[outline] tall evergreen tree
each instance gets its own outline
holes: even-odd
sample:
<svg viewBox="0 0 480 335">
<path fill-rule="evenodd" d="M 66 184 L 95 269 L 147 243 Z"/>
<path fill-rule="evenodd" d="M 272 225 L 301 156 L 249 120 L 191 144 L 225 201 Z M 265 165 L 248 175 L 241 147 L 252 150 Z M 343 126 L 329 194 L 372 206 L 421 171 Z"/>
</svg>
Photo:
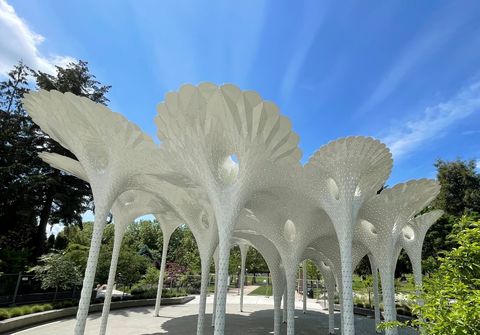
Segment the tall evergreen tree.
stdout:
<svg viewBox="0 0 480 335">
<path fill-rule="evenodd" d="M 23 95 L 29 91 L 28 77 L 31 70 L 21 62 L 10 71 L 7 79 L 0 83 L 0 223 L 0 255 L 2 270 L 17 269 L 16 265 L 11 262 L 26 262 L 25 257 L 29 256 L 30 245 L 34 242 L 36 230 L 36 217 L 34 212 L 35 202 L 30 195 L 30 185 L 26 182 L 30 174 L 30 164 L 33 154 L 32 134 L 29 119 L 22 108 L 21 101 Z M 23 256 L 20 258 L 14 256 L 15 254 Z"/>
<path fill-rule="evenodd" d="M 476 162 L 472 160 L 464 160 L 459 159 L 452 161 L 438 160 L 435 164 L 437 171 L 437 178 L 441 186 L 440 192 L 431 207 L 444 210 L 445 214 L 431 227 L 426 236 L 423 250 L 424 266 L 427 271 L 435 270 L 437 266 L 435 259 L 445 251 L 449 251 L 456 246 L 456 242 L 448 238 L 452 231 L 454 224 L 462 215 L 467 214 L 480 213 L 480 175 L 476 169 Z"/>
<path fill-rule="evenodd" d="M 0 198 L 0 236 L 0 252 L 13 247 L 25 247 L 34 251 L 32 256 L 36 258 L 45 251 L 46 241 L 46 232 L 48 225 L 62 223 L 66 225 L 75 224 L 81 225 L 81 214 L 90 206 L 91 192 L 87 183 L 52 168 L 38 158 L 38 153 L 42 151 L 54 152 L 74 158 L 74 156 L 44 133 L 32 121 L 23 109 L 21 99 L 30 89 L 28 76 L 32 75 L 35 85 L 31 89 L 57 90 L 64 93 L 69 92 L 86 97 L 96 102 L 104 104 L 108 102 L 106 95 L 110 87 L 101 85 L 90 72 L 86 62 L 78 61 L 63 67 L 57 66 L 55 75 L 30 70 L 21 62 L 11 72 L 8 79 L 0 84 L 1 129 L 0 150 L 0 183 L 2 190 Z"/>
</svg>

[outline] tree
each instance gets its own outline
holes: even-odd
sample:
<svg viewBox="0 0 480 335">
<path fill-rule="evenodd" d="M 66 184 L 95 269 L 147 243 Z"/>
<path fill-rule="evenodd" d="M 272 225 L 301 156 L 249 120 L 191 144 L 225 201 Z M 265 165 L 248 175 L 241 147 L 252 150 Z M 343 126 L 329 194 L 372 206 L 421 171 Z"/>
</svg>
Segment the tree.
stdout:
<svg viewBox="0 0 480 335">
<path fill-rule="evenodd" d="M 454 161 L 447 161 L 439 160 L 434 164 L 437 169 L 437 178 L 441 186 L 440 192 L 431 207 L 444 210 L 445 214 L 431 227 L 426 236 L 423 251 L 423 267 L 427 273 L 436 269 L 438 265 L 436 259 L 444 251 L 450 250 L 457 245 L 455 240 L 448 238 L 455 224 L 463 214 L 480 213 L 480 175 L 476 170 L 476 162 L 473 160 L 462 160 L 458 159 Z"/>
<path fill-rule="evenodd" d="M 15 246 L 33 250 L 32 256 L 39 256 L 45 251 L 47 226 L 59 223 L 82 225 L 81 216 L 91 204 L 91 191 L 87 183 L 50 167 L 37 156 L 40 151 L 54 152 L 74 158 L 72 154 L 41 131 L 25 112 L 20 99 L 31 89 L 57 90 L 61 92 L 70 92 L 104 104 L 108 101 L 106 94 L 111 86 L 102 86 L 90 72 L 86 62 L 78 61 L 69 64 L 65 67 L 56 67 L 56 74 L 52 75 L 31 70 L 20 62 L 9 74 L 9 78 L 0 84 L 0 105 L 1 109 L 0 130 L 0 184 L 2 188 L 0 194 L 0 232 L 4 239 L 0 240 L 0 247 L 2 251 L 18 239 Z M 36 87 L 30 87 L 28 79 L 30 73 L 33 77 Z"/>
<path fill-rule="evenodd" d="M 443 210 L 449 215 L 460 217 L 466 212 L 480 212 L 480 176 L 476 171 L 476 162 L 473 160 L 466 161 L 458 159 L 457 160 L 448 162 L 447 161 L 439 160 L 434 164 L 437 169 L 437 178 L 441 185 L 441 190 L 435 201 L 435 207 Z"/>
<path fill-rule="evenodd" d="M 70 259 L 63 254 L 57 253 L 50 253 L 39 257 L 40 264 L 32 268 L 31 271 L 35 273 L 35 278 L 40 280 L 42 289 L 55 288 L 55 293 L 54 300 L 56 299 L 56 295 L 59 289 L 66 290 L 82 284 L 82 273 L 77 265 Z"/>
<path fill-rule="evenodd" d="M 36 230 L 36 217 L 34 212 L 35 200 L 29 195 L 30 189 L 25 180 L 29 178 L 29 165 L 33 155 L 32 150 L 32 134 L 29 127 L 30 123 L 21 106 L 21 97 L 30 90 L 28 82 L 28 76 L 31 70 L 21 62 L 10 71 L 7 79 L 0 83 L 0 223 L 0 257 L 2 261 L 0 271 L 8 273 L 24 269 L 32 255 L 30 251 L 31 245 L 35 238 Z M 16 253 L 21 251 L 23 257 L 18 258 Z M 20 266 L 16 262 L 22 260 Z"/>
<path fill-rule="evenodd" d="M 413 315 L 421 316 L 411 322 L 401 323 L 397 321 L 381 324 L 380 329 L 395 327 L 414 326 L 420 328 L 422 334 L 437 335 L 480 335 L 480 220 L 474 216 L 464 216 L 454 223 L 454 232 L 448 236 L 457 246 L 445 253 L 438 260 L 438 265 L 437 269 L 424 278 L 423 293 L 420 297 L 423 303 L 413 306 Z"/>
<path fill-rule="evenodd" d="M 268 273 L 270 272 L 266 263 L 262 255 L 254 248 L 249 248 L 247 255 L 246 266 L 247 272 L 249 273 L 253 273 L 254 277 L 252 280 L 255 284 L 256 280 L 256 274 L 261 273 Z"/>
<path fill-rule="evenodd" d="M 458 246 L 447 253 L 439 259 L 440 267 L 425 280 L 423 297 L 424 305 L 416 307 L 414 311 L 418 314 L 422 315 L 422 319 L 416 320 L 415 324 L 423 328 L 425 334 L 438 335 L 455 335 L 463 334 L 476 335 L 480 334 L 480 220 L 474 220 L 471 216 L 465 216 L 453 226 L 459 232 L 450 236 Z"/>
<path fill-rule="evenodd" d="M 45 237 L 47 224 L 56 224 L 62 222 L 67 225 L 73 223 L 82 224 L 81 214 L 85 212 L 91 199 L 91 191 L 88 183 L 62 173 L 56 169 L 52 169 L 44 163 L 46 169 L 37 182 L 42 185 L 42 202 L 39 213 L 39 219 L 37 245 L 38 252 L 43 251 L 43 241 Z M 95 102 L 105 104 L 109 101 L 106 96 L 111 86 L 101 85 L 90 72 L 87 62 L 79 61 L 68 64 L 65 68 L 56 66 L 57 74 L 53 75 L 38 71 L 33 72 L 38 89 L 55 90 L 63 93 L 70 92 L 76 95 L 86 97 Z M 42 151 L 54 152 L 75 158 L 72 154 L 37 128 L 37 147 L 42 147 Z"/>
</svg>

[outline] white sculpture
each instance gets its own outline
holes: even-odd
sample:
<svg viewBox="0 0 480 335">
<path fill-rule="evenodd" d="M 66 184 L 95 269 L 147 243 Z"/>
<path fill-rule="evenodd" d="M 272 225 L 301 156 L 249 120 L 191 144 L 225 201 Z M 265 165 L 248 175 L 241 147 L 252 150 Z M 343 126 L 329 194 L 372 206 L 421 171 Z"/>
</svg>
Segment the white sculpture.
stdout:
<svg viewBox="0 0 480 335">
<path fill-rule="evenodd" d="M 243 91 L 232 85 L 217 86 L 208 82 L 197 86 L 185 85 L 177 92 L 167 94 L 165 101 L 158 106 L 158 114 L 155 120 L 161 145 L 157 145 L 135 125 L 103 106 L 73 95 L 42 91 L 28 94 L 24 100 L 25 108 L 42 130 L 71 152 L 77 159 L 44 152 L 40 156 L 49 164 L 90 183 L 96 207 L 93 234 L 74 334 L 80 335 L 84 332 L 101 239 L 108 212 L 113 212 L 115 224 L 115 241 L 100 331 L 101 335 L 105 334 L 117 262 L 125 227 L 141 214 L 154 214 L 160 222 L 164 238 L 161 268 L 154 315 L 159 313 L 168 242 L 171 234 L 179 225 L 187 225 L 196 239 L 200 254 L 202 273 L 197 335 L 203 334 L 210 263 L 214 257 L 216 278 L 213 320 L 216 335 L 224 334 L 229 253 L 232 244 L 240 244 L 242 252 L 240 310 L 243 310 L 243 287 L 247 246 L 253 246 L 263 255 L 271 272 L 274 298 L 274 334 L 280 334 L 282 319 L 281 303 L 283 295 L 283 320 L 287 322 L 287 335 L 294 335 L 295 276 L 299 263 L 307 259 L 313 260 L 322 273 L 328 294 L 329 306 L 329 333 L 334 333 L 334 295 L 336 286 L 340 294 L 342 318 L 342 334 L 354 335 L 352 283 L 352 272 L 363 257 L 368 255 L 371 263 L 375 290 L 376 322 L 379 323 L 377 267 L 381 274 L 386 320 L 395 320 L 393 273 L 400 250 L 404 248 L 412 261 L 417 287 L 421 285 L 421 251 L 426 231 L 443 213 L 439 210 L 415 217 L 438 193 L 439 187 L 435 182 L 426 180 L 413 181 L 377 192 L 383 187 L 392 167 L 391 154 L 384 144 L 369 137 L 348 137 L 331 142 L 319 149 L 304 167 L 299 162 L 298 136 L 291 131 L 289 121 L 280 115 L 276 106 L 251 91 Z M 397 334 L 394 328 L 387 334 Z"/>
<path fill-rule="evenodd" d="M 342 333 L 346 335 L 354 335 L 354 330 L 352 283 L 352 249 L 354 230 L 357 220 L 358 212 L 363 203 L 377 192 L 384 184 L 391 171 L 392 163 L 391 155 L 385 145 L 371 138 L 359 137 L 349 137 L 332 142 L 319 149 L 310 160 L 306 166 L 307 171 L 317 190 L 318 203 L 328 214 L 333 224 L 340 246 L 342 282 Z"/>
<path fill-rule="evenodd" d="M 410 220 L 406 226 L 402 230 L 402 236 L 400 237 L 401 245 L 405 250 L 412 264 L 412 268 L 414 276 L 414 280 L 418 292 L 422 286 L 422 269 L 421 264 L 423 243 L 428 230 L 443 214 L 443 210 L 435 210 L 418 216 Z"/>
<path fill-rule="evenodd" d="M 83 334 L 89 309 L 90 299 L 103 232 L 107 217 L 115 199 L 122 193 L 130 188 L 137 176 L 147 172 L 151 169 L 157 169 L 157 161 L 151 161 L 158 149 L 154 142 L 137 127 L 120 115 L 112 112 L 104 106 L 93 102 L 86 98 L 81 98 L 69 93 L 64 94 L 54 91 L 49 92 L 39 91 L 27 95 L 24 100 L 24 106 L 33 120 L 46 133 L 75 155 L 83 169 L 84 174 L 90 183 L 95 203 L 95 219 L 92 240 L 77 315 L 77 322 L 75 328 L 75 335 Z M 123 157 L 130 157 L 126 161 Z"/>
<path fill-rule="evenodd" d="M 356 230 L 356 235 L 361 242 L 368 247 L 375 264 L 380 271 L 385 315 L 385 321 L 396 321 L 396 313 L 394 283 L 394 275 L 396 263 L 401 250 L 400 245 L 400 238 L 407 224 L 415 215 L 432 201 L 438 193 L 440 188 L 438 184 L 432 180 L 423 179 L 410 181 L 404 184 L 399 184 L 390 189 L 385 189 L 379 194 L 369 199 L 362 207 L 359 214 L 359 223 Z M 398 334 L 397 328 L 386 329 L 386 334 Z"/>
<path fill-rule="evenodd" d="M 217 223 L 219 238 L 219 252 L 217 293 L 215 317 L 215 334 L 223 334 L 225 325 L 225 309 L 227 289 L 228 263 L 232 234 L 237 217 L 244 204 L 255 190 L 267 188 L 271 185 L 271 165 L 284 167 L 297 163 L 300 155 L 297 145 L 298 137 L 291 132 L 288 120 L 280 116 L 277 109 L 273 104 L 265 102 L 254 92 L 244 92 L 232 85 L 217 86 L 212 84 L 202 84 L 197 87 L 189 85 L 183 86 L 178 93 L 169 93 L 164 103 L 160 104 L 158 108 L 159 114 L 155 121 L 158 128 L 158 135 L 168 149 L 178 153 L 176 163 L 185 167 L 180 173 L 180 179 L 205 190 L 211 202 Z"/>
</svg>

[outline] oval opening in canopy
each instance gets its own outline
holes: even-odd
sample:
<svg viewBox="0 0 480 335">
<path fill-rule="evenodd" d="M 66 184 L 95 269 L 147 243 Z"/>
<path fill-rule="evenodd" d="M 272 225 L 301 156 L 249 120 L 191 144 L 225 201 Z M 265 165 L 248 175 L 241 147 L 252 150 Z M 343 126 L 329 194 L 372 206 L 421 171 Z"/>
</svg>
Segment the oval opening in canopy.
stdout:
<svg viewBox="0 0 480 335">
<path fill-rule="evenodd" d="M 337 184 L 333 178 L 328 178 L 327 181 L 327 187 L 329 192 L 331 196 L 337 200 L 339 200 L 339 189 Z"/>
<path fill-rule="evenodd" d="M 204 212 L 202 212 L 201 217 L 201 224 L 202 224 L 204 228 L 208 228 L 209 226 L 209 222 L 207 214 Z"/>
<path fill-rule="evenodd" d="M 377 235 L 377 232 L 374 225 L 370 222 L 366 220 L 361 220 L 361 224 L 365 231 L 366 231 L 374 235 Z"/>
<path fill-rule="evenodd" d="M 233 155 L 226 156 L 224 160 L 221 163 L 219 167 L 218 175 L 220 179 L 224 184 L 229 185 L 233 184 L 236 180 L 238 175 L 239 167 L 238 159 L 236 155 L 232 154 Z"/>
<path fill-rule="evenodd" d="M 284 235 L 285 239 L 289 242 L 293 242 L 295 240 L 296 236 L 296 229 L 295 225 L 291 220 L 287 220 L 285 223 L 284 228 Z"/>
<path fill-rule="evenodd" d="M 402 230 L 403 235 L 405 239 L 409 240 L 413 240 L 415 235 L 414 230 L 409 226 L 405 226 Z"/>
</svg>

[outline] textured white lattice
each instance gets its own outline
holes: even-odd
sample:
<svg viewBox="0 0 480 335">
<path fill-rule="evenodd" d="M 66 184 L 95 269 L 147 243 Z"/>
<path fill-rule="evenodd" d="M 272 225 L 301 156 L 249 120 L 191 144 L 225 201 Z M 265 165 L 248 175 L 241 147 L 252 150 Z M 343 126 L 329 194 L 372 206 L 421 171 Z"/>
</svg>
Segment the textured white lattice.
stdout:
<svg viewBox="0 0 480 335">
<path fill-rule="evenodd" d="M 319 252 L 313 247 L 308 247 L 304 253 L 304 258 L 312 260 L 319 270 L 324 280 L 324 283 L 327 291 L 328 297 L 329 324 L 329 334 L 335 334 L 334 321 L 334 297 L 336 289 L 335 288 L 335 281 L 333 269 L 333 266 L 330 260 L 326 258 L 323 254 Z"/>
<path fill-rule="evenodd" d="M 73 153 L 78 160 L 83 176 L 87 178 L 91 186 L 95 204 L 95 219 L 92 240 L 77 315 L 77 321 L 74 332 L 77 335 L 83 334 L 89 307 L 90 299 L 103 232 L 107 216 L 116 198 L 122 193 L 130 188 L 136 176 L 147 173 L 152 169 L 159 169 L 155 154 L 158 150 L 154 142 L 137 127 L 119 114 L 112 112 L 104 106 L 93 102 L 86 98 L 81 98 L 69 93 L 64 94 L 54 91 L 40 91 L 27 94 L 23 101 L 26 109 L 34 122 L 38 124 L 44 132 Z"/>
<path fill-rule="evenodd" d="M 346 335 L 354 335 L 352 277 L 352 252 L 353 234 L 357 219 L 358 211 L 365 200 L 372 196 L 382 187 L 391 171 L 392 163 L 391 154 L 384 144 L 371 138 L 363 137 L 348 137 L 331 142 L 318 150 L 306 165 L 307 174 L 312 182 L 313 194 L 317 197 L 319 205 L 327 212 L 333 224 L 339 242 L 341 261 L 342 283 L 342 333 Z"/>
<path fill-rule="evenodd" d="M 391 321 L 396 320 L 396 315 L 394 281 L 394 273 L 396 264 L 400 251 L 400 239 L 403 235 L 408 222 L 434 199 L 438 193 L 440 188 L 434 180 L 420 179 L 397 185 L 390 189 L 386 189 L 368 200 L 361 208 L 359 214 L 359 221 L 355 233 L 357 239 L 367 246 L 376 266 L 380 270 L 385 316 L 385 321 Z M 386 334 L 397 334 L 398 330 L 395 328 L 386 330 Z"/>
<path fill-rule="evenodd" d="M 164 200 L 148 192 L 136 190 L 131 190 L 123 193 L 118 197 L 113 206 L 111 211 L 113 215 L 115 226 L 115 236 L 110 267 L 101 320 L 100 335 L 105 335 L 110 307 L 112 293 L 115 281 L 116 271 L 122 240 L 128 224 L 132 223 L 137 217 L 151 213 L 162 213 L 162 215 L 169 216 L 169 220 L 163 223 L 162 230 L 166 226 L 176 228 L 180 223 L 177 217 L 171 214 L 174 210 Z"/>
<path fill-rule="evenodd" d="M 417 216 L 409 221 L 406 226 L 402 229 L 402 233 L 400 237 L 400 244 L 405 250 L 411 262 L 416 286 L 419 291 L 422 285 L 422 271 L 421 264 L 423 243 L 427 232 L 430 227 L 443 215 L 443 211 L 439 210 L 435 210 L 421 215 Z"/>
<path fill-rule="evenodd" d="M 177 92 L 168 94 L 165 100 L 158 108 L 159 113 L 155 120 L 158 128 L 158 135 L 168 149 L 176 153 L 174 162 L 183 167 L 177 173 L 176 179 L 188 180 L 191 185 L 197 185 L 207 193 L 214 211 L 218 229 L 219 243 L 218 275 L 215 326 L 215 334 L 223 334 L 225 323 L 225 308 L 227 288 L 228 262 L 232 234 L 236 219 L 246 200 L 257 190 L 268 189 L 277 177 L 275 170 L 284 171 L 295 164 L 299 165 L 300 152 L 297 146 L 298 136 L 291 132 L 289 120 L 279 115 L 278 110 L 273 104 L 263 101 L 257 93 L 250 91 L 244 92 L 232 85 L 218 86 L 206 83 L 198 86 L 185 85 Z"/>
<path fill-rule="evenodd" d="M 41 158 L 51 165 L 91 183 L 96 208 L 94 229 L 74 334 L 81 335 L 84 331 L 100 244 L 107 215 L 111 210 L 115 223 L 115 240 L 100 333 L 105 333 L 118 256 L 125 227 L 137 217 L 149 213 L 154 214 L 160 222 L 164 238 L 161 272 L 155 314 L 159 312 L 166 256 L 170 234 L 181 224 L 188 225 L 197 241 L 202 265 L 202 279 L 197 328 L 197 334 L 203 334 L 210 263 L 214 257 L 216 272 L 214 318 L 215 335 L 224 334 L 229 252 L 233 244 L 240 244 L 242 251 L 242 275 L 244 271 L 246 246 L 251 245 L 263 255 L 272 274 L 274 301 L 274 334 L 281 334 L 281 296 L 288 335 L 294 335 L 294 314 L 296 271 L 301 260 L 311 259 L 322 272 L 329 296 L 329 332 L 334 333 L 333 312 L 333 298 L 336 285 L 341 297 L 343 334 L 354 335 L 352 284 L 352 271 L 365 255 L 369 256 L 376 283 L 377 267 L 381 274 L 386 320 L 395 320 L 393 273 L 400 250 L 404 248 L 412 261 L 417 285 L 421 285 L 421 250 L 426 232 L 442 213 L 435 211 L 415 217 L 438 193 L 438 184 L 428 180 L 411 181 L 377 193 L 384 184 L 392 167 L 391 154 L 384 144 L 369 137 L 351 137 L 339 139 L 320 148 L 304 167 L 299 162 L 298 136 L 292 132 L 289 121 L 280 115 L 276 106 L 251 91 L 243 91 L 232 85 L 219 86 L 205 82 L 197 86 L 185 85 L 177 92 L 169 93 L 159 107 L 155 121 L 162 144 L 158 146 L 138 128 L 120 115 L 103 106 L 73 95 L 42 91 L 26 95 L 24 104 L 32 119 L 50 136 L 74 154 L 75 159 L 52 153 L 42 153 Z M 379 321 L 378 296 L 375 292 L 376 321 Z"/>
<path fill-rule="evenodd" d="M 271 274 L 272 280 L 274 303 L 274 334 L 279 335 L 280 333 L 282 320 L 281 309 L 281 302 L 285 287 L 285 274 L 280 256 L 277 250 L 271 242 L 265 237 L 261 235 L 253 234 L 247 232 L 235 231 L 235 237 L 243 239 L 250 242 L 249 243 L 262 254 L 269 269 Z"/>
</svg>

